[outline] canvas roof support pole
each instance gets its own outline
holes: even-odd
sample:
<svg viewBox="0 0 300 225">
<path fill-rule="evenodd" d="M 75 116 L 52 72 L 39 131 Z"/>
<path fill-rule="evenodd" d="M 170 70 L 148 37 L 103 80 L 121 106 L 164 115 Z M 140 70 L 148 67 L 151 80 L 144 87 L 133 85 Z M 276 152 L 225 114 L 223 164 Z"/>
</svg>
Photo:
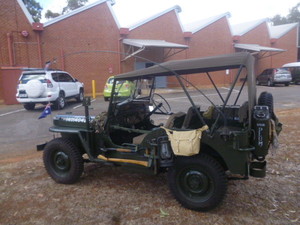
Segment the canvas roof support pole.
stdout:
<svg viewBox="0 0 300 225">
<path fill-rule="evenodd" d="M 175 75 L 180 85 L 184 91 L 186 95 L 191 103 L 198 117 L 203 125 L 203 126 L 206 125 L 207 125 L 203 118 L 202 117 L 199 110 L 197 110 L 197 107 L 189 94 L 184 84 L 181 79 L 182 79 L 180 75 L 177 74 Z"/>
<path fill-rule="evenodd" d="M 234 103 L 234 105 L 236 105 L 239 98 L 243 89 L 245 84 L 247 80 L 247 76 L 248 76 L 247 74 L 243 82 L 238 94 Z"/>
<path fill-rule="evenodd" d="M 207 75 L 214 87 L 222 101 L 224 104 L 224 100 L 218 89 L 215 84 L 215 83 L 212 79 L 209 73 L 207 71 L 206 73 Z"/>
<path fill-rule="evenodd" d="M 230 89 L 227 95 L 226 99 L 222 108 L 222 110 L 224 110 L 226 105 L 227 105 L 229 99 L 236 84 L 243 68 L 243 65 L 241 65 L 236 76 L 234 81 L 230 88 Z"/>
</svg>

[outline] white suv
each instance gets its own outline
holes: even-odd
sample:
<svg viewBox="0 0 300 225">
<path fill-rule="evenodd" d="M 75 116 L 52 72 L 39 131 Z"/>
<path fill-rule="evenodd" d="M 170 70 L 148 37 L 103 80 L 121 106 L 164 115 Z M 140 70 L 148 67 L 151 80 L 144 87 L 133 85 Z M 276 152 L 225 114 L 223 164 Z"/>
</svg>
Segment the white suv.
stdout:
<svg viewBox="0 0 300 225">
<path fill-rule="evenodd" d="M 40 103 L 45 104 L 49 102 L 53 102 L 55 109 L 63 109 L 65 105 L 65 99 L 70 98 L 75 98 L 80 103 L 83 99 L 84 87 L 83 83 L 78 82 L 78 80 L 73 78 L 71 75 L 66 72 L 57 70 L 33 70 L 27 69 L 29 70 L 23 71 L 19 79 L 19 83 L 17 87 L 17 91 L 16 98 L 18 102 L 23 104 L 26 110 L 33 110 L 36 103 Z"/>
</svg>

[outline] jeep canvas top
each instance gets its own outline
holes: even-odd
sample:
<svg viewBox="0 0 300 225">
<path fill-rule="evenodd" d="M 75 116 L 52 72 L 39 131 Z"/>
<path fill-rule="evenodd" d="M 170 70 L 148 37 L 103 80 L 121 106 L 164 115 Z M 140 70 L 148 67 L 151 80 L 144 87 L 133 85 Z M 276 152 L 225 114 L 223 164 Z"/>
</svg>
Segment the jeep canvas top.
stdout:
<svg viewBox="0 0 300 225">
<path fill-rule="evenodd" d="M 281 130 L 281 126 L 274 112 L 273 99 L 272 95 L 266 92 L 260 93 L 258 99 L 256 91 L 256 80 L 254 72 L 255 59 L 250 53 L 238 53 L 233 54 L 165 62 L 151 67 L 122 74 L 115 76 L 108 111 L 91 118 L 89 110 L 90 98 L 84 98 L 85 114 L 81 116 L 69 115 L 59 115 L 55 117 L 50 131 L 61 135 L 49 142 L 38 146 L 38 150 L 43 150 L 43 160 L 48 174 L 58 183 L 74 183 L 79 179 L 83 171 L 84 162 L 104 162 L 116 165 L 129 166 L 141 171 L 150 171 L 154 174 L 167 173 L 169 187 L 176 200 L 185 207 L 193 210 L 204 211 L 211 210 L 220 204 L 226 194 L 228 178 L 245 179 L 251 177 L 262 177 L 266 176 L 267 157 L 270 146 L 277 146 L 277 136 Z M 173 86 L 177 80 L 177 86 L 182 89 L 177 101 L 155 88 L 155 79 L 159 76 L 166 76 Z M 117 82 L 125 80 L 135 83 L 135 89 L 130 96 L 118 96 Z M 192 84 L 204 78 L 211 82 L 211 88 L 207 89 Z M 231 79 L 231 87 L 224 87 L 219 79 L 225 74 L 230 74 L 227 79 Z"/>
</svg>

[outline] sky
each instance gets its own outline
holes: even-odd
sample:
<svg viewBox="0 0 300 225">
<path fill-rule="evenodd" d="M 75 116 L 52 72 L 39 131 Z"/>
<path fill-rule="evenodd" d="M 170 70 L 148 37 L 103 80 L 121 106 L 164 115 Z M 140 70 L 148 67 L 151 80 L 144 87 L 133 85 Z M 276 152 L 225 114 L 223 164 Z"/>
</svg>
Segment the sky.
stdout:
<svg viewBox="0 0 300 225">
<path fill-rule="evenodd" d="M 300 0 L 249 0 L 245 1 L 241 0 L 115 0 L 115 5 L 113 5 L 113 10 L 117 17 L 121 27 L 127 27 L 149 17 L 176 5 L 180 6 L 182 10 L 179 14 L 179 17 L 182 24 L 187 24 L 191 22 L 202 20 L 207 18 L 229 12 L 231 16 L 229 20 L 232 25 L 266 18 L 271 18 L 278 14 L 285 17 L 289 12 L 290 9 L 300 3 Z M 53 12 L 57 12 L 61 13 L 62 8 L 66 6 L 66 0 L 37 0 L 45 10 L 41 13 L 44 15 L 45 11 L 49 9 Z M 89 0 L 87 4 L 97 1 L 95 0 Z M 47 20 L 42 19 L 42 23 Z"/>
</svg>

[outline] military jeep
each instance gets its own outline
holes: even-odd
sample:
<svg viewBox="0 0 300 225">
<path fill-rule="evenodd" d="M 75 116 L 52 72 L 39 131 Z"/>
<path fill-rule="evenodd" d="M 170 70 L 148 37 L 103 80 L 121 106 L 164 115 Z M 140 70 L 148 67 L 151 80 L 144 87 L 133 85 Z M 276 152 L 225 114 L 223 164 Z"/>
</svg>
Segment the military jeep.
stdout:
<svg viewBox="0 0 300 225">
<path fill-rule="evenodd" d="M 187 208 L 199 211 L 207 211 L 216 207 L 226 195 L 228 179 L 248 179 L 249 176 L 262 177 L 266 175 L 266 158 L 270 148 L 277 145 L 277 136 L 280 132 L 281 126 L 274 112 L 272 94 L 264 92 L 257 97 L 254 70 L 255 59 L 250 53 L 237 53 L 233 54 L 164 62 L 151 67 L 122 74 L 115 76 L 114 82 L 107 112 L 103 112 L 96 116 L 91 116 L 89 111 L 90 99 L 86 97 L 83 103 L 85 110 L 85 115 L 58 115 L 54 117 L 54 126 L 50 127 L 51 132 L 58 133 L 57 137 L 45 144 L 37 146 L 39 150 L 43 150 L 43 161 L 48 174 L 58 183 L 70 184 L 76 182 L 80 177 L 84 169 L 84 162 L 91 162 L 108 163 L 114 165 L 130 166 L 138 170 L 149 171 L 154 174 L 167 173 L 167 178 L 170 190 L 178 202 Z M 177 91 L 179 87 L 183 91 L 178 93 L 179 97 L 173 97 L 164 90 L 155 88 L 158 81 L 163 76 Z M 123 80 L 135 83 L 135 89 L 131 95 L 126 97 L 117 93 Z M 210 88 L 201 88 L 192 83 L 201 83 L 205 77 L 211 82 Z M 224 87 L 224 78 L 232 84 L 228 87 Z M 173 112 L 172 102 L 178 110 Z"/>
</svg>

